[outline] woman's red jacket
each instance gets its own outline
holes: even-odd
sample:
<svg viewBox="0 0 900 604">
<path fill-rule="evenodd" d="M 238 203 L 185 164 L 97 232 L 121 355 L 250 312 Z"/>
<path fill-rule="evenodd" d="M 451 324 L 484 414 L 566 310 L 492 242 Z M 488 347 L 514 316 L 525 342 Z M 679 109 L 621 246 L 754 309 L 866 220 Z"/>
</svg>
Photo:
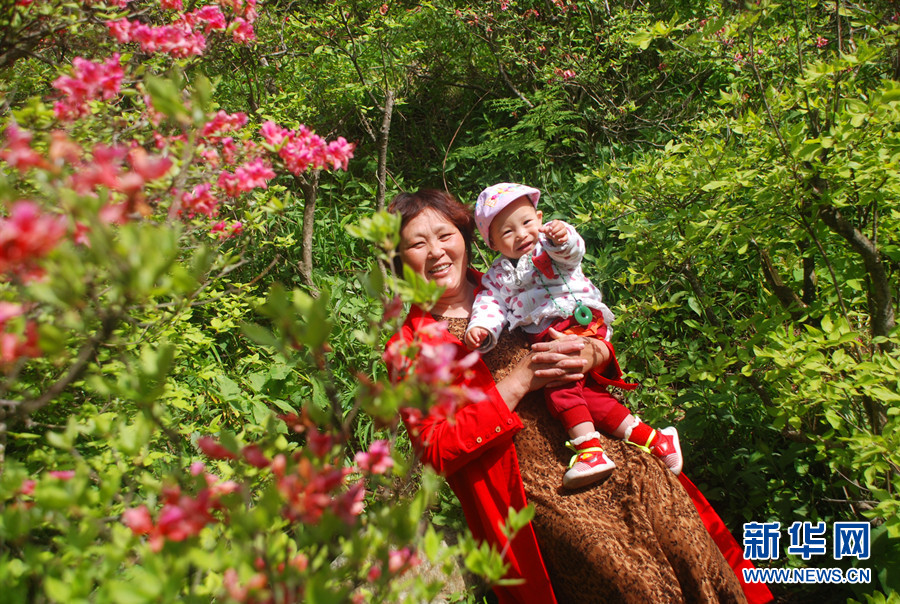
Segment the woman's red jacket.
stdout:
<svg viewBox="0 0 900 604">
<path fill-rule="evenodd" d="M 444 476 L 461 503 L 469 528 L 475 538 L 493 545 L 500 551 L 508 544 L 500 528 L 508 515 L 510 507 L 518 511 L 527 505 L 524 489 L 512 436 L 523 427 L 519 417 L 511 412 L 499 393 L 486 365 L 480 360 L 459 380 L 459 384 L 482 391 L 487 396 L 485 400 L 463 406 L 449 419 L 432 417 L 426 414 L 414 425 L 404 419 L 414 447 L 423 461 Z M 531 523 L 517 533 L 507 551 L 505 561 L 511 566 L 506 578 L 523 579 L 524 583 L 513 586 L 494 587 L 501 604 L 551 604 L 556 602 Z M 390 339 L 388 346 L 400 338 L 411 343 L 424 326 L 435 323 L 435 318 L 414 305 L 400 331 Z M 469 352 L 457 338 L 445 330 L 441 330 L 441 335 L 431 343 L 451 343 L 457 347 L 457 361 Z"/>
</svg>

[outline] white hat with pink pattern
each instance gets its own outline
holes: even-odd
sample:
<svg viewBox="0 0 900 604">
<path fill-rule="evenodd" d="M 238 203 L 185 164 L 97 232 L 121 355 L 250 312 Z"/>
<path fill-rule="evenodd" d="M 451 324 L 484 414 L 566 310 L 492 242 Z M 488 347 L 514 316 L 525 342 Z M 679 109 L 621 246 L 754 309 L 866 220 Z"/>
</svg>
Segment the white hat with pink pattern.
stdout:
<svg viewBox="0 0 900 604">
<path fill-rule="evenodd" d="M 498 183 L 483 190 L 477 198 L 474 215 L 476 226 L 485 242 L 490 244 L 489 228 L 493 218 L 511 203 L 521 197 L 527 197 L 536 208 L 540 197 L 540 190 L 525 185 L 513 183 Z"/>
</svg>

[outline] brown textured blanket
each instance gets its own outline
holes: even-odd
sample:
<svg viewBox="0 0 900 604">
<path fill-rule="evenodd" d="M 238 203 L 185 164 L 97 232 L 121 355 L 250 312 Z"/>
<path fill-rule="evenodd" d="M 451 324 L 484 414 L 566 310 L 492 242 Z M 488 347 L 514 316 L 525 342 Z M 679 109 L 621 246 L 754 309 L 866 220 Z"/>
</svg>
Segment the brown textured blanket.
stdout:
<svg viewBox="0 0 900 604">
<path fill-rule="evenodd" d="M 603 447 L 618 466 L 614 474 L 602 484 L 575 491 L 563 490 L 560 482 L 572 452 L 565 447 L 567 436 L 559 422 L 551 417 L 540 392 L 531 393 L 516 409 L 525 427 L 514 439 L 528 501 L 537 508 L 533 523 L 559 603 L 610 603 L 747 602 L 736 576 L 708 534 L 687 493 L 662 462 L 632 446 L 604 436 Z M 499 381 L 527 350 L 525 339 L 515 334 L 505 333 L 495 349 L 483 359 Z M 464 321 L 449 321 L 452 333 L 466 329 Z"/>
</svg>

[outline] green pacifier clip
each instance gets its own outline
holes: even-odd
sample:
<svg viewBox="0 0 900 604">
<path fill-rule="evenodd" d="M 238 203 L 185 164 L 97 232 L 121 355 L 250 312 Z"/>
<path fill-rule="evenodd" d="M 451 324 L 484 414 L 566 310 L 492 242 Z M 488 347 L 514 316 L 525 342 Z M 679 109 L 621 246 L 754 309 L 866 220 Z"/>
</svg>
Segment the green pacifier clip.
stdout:
<svg viewBox="0 0 900 604">
<path fill-rule="evenodd" d="M 567 282 L 563 279 L 563 283 L 575 301 L 576 305 L 572 314 L 575 318 L 576 322 L 583 326 L 590 324 L 593 318 L 592 312 L 572 291 Z M 549 289 L 542 273 L 534 264 L 533 258 L 529 254 L 529 259 L 540 280 L 542 285 L 549 295 L 551 300 L 558 310 L 561 316 L 565 316 L 565 312 L 557 303 Z M 557 274 L 561 274 L 555 262 L 551 258 L 550 262 Z"/>
</svg>

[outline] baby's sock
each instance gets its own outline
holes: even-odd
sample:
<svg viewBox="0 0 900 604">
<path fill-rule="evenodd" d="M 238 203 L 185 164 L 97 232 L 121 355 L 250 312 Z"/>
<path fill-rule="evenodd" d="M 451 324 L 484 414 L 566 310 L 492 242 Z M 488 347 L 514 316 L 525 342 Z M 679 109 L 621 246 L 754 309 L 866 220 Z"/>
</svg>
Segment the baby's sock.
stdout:
<svg viewBox="0 0 900 604">
<path fill-rule="evenodd" d="M 656 444 L 659 438 L 659 433 L 654 429 L 637 418 L 633 418 L 633 422 L 626 428 L 622 439 L 634 444 L 650 448 Z"/>
</svg>

